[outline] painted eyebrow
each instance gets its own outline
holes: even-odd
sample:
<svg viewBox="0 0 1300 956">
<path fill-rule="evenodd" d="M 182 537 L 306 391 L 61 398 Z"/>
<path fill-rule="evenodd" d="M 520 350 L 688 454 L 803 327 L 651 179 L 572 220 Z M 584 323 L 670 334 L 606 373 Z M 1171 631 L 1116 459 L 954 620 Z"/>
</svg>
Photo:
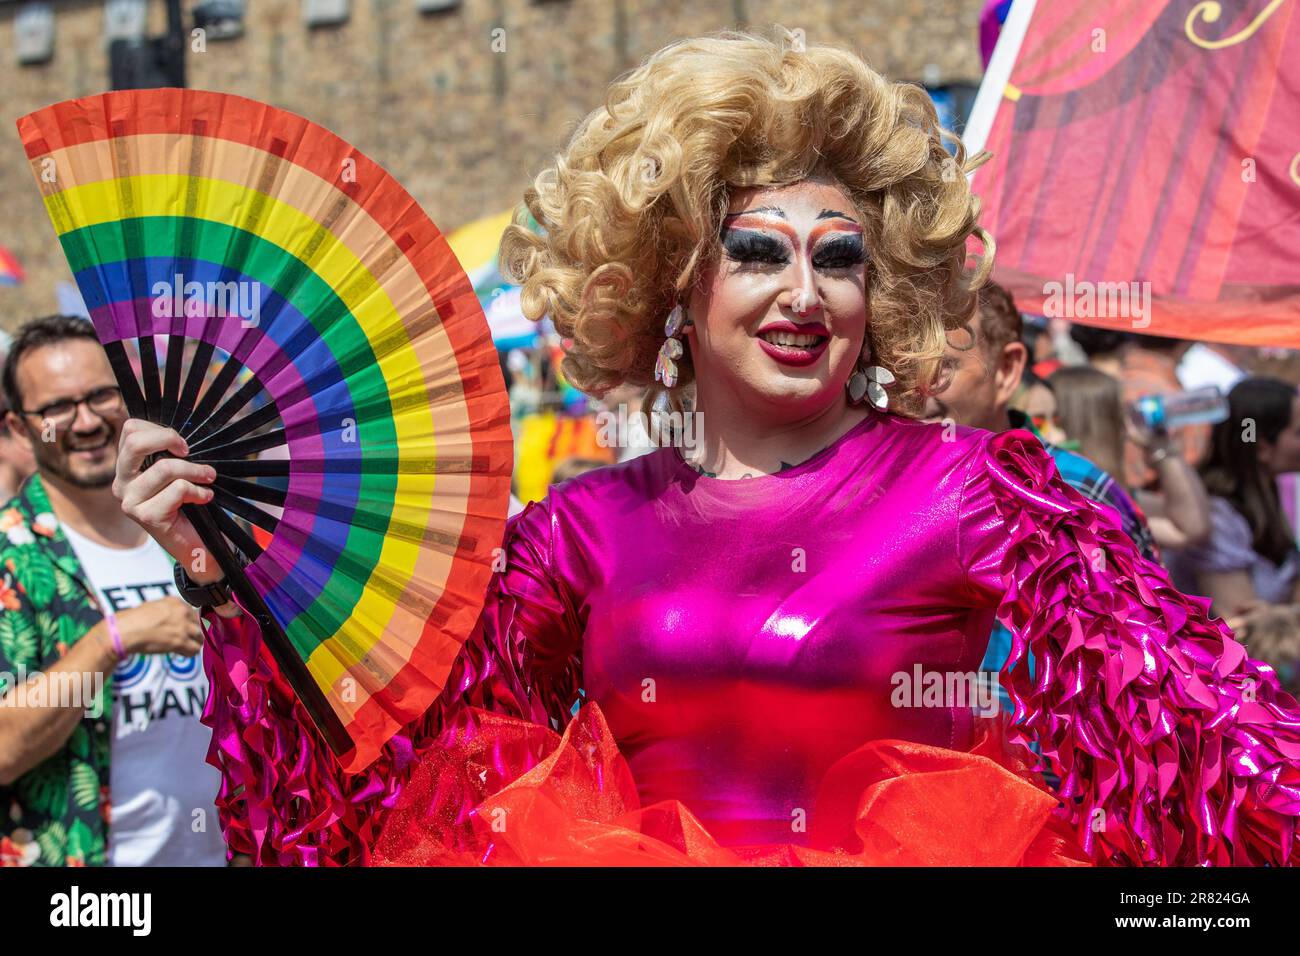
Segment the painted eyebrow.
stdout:
<svg viewBox="0 0 1300 956">
<path fill-rule="evenodd" d="M 730 220 L 751 215 L 772 214 L 784 220 L 788 218 L 783 210 L 777 207 L 761 207 L 753 209 L 745 210 L 726 214 L 723 218 L 724 224 Z M 817 215 L 816 220 L 841 219 L 856 226 L 860 226 L 857 220 L 842 212 L 837 210 L 824 209 Z"/>
</svg>

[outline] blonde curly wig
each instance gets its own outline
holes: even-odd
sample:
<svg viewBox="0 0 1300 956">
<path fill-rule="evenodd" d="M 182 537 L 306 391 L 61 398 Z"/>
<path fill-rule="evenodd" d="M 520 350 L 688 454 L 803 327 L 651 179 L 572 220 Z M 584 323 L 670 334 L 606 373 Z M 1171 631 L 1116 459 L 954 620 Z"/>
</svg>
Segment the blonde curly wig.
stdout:
<svg viewBox="0 0 1300 956">
<path fill-rule="evenodd" d="M 967 322 L 992 264 L 992 239 L 976 224 L 979 208 L 965 175 L 987 156 L 968 161 L 960 142 L 941 129 L 929 96 L 917 86 L 889 82 L 848 51 L 821 44 L 800 50 L 758 35 L 725 33 L 671 44 L 610 85 L 604 106 L 586 116 L 561 154 L 536 177 L 501 244 L 502 273 L 522 286 L 522 311 L 533 320 L 549 314 L 559 334 L 572 339 L 562 370 L 575 386 L 598 397 L 619 384 L 650 385 L 667 314 L 718 251 L 720 230 L 731 188 L 791 184 L 815 175 L 830 176 L 845 190 L 862 215 L 869 258 L 867 343 L 872 362 L 892 370 L 900 383 L 891 407 L 915 413 L 921 396 L 943 386 L 945 333 Z M 985 248 L 974 269 L 966 269 L 967 238 L 977 235 Z M 525 227 L 529 211 L 546 234 L 539 236 Z M 683 385 L 692 374 L 688 355 L 679 364 Z M 955 156 L 945 151 L 944 141 L 955 142 Z"/>
</svg>

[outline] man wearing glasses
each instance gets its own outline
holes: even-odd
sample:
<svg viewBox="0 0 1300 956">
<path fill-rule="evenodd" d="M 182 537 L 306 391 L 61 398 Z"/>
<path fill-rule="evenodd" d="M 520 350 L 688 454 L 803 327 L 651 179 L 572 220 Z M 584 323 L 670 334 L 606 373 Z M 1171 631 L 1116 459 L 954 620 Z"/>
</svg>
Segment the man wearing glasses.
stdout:
<svg viewBox="0 0 1300 956">
<path fill-rule="evenodd" d="M 213 807 L 221 778 L 205 761 L 210 734 L 199 722 L 209 688 L 198 657 L 203 634 L 196 613 L 176 595 L 171 559 L 121 509 L 112 492 L 120 430 L 128 415 L 105 353 L 88 322 L 75 317 L 53 316 L 29 322 L 16 336 L 4 366 L 5 422 L 15 440 L 32 451 L 37 471 L 0 512 L 0 865 L 225 865 L 226 855 Z M 85 698 L 87 687 L 104 687 L 101 706 Z"/>
</svg>

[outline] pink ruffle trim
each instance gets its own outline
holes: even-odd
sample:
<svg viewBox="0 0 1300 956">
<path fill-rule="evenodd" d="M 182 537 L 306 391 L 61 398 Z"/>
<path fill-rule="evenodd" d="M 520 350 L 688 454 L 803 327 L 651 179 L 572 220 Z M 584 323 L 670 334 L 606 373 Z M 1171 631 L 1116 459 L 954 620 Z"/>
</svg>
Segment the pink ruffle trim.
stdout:
<svg viewBox="0 0 1300 956">
<path fill-rule="evenodd" d="M 998 509 L 1013 540 L 1002 569 L 1008 589 L 997 614 L 1016 636 L 1005 672 L 1016 708 L 1015 735 L 1025 743 L 1036 740 L 1061 779 L 1062 814 L 1075 828 L 1083 847 L 1099 862 L 1135 865 L 1214 865 L 1287 864 L 1293 855 L 1300 804 L 1300 711 L 1268 667 L 1251 660 L 1223 621 L 1210 619 L 1208 599 L 1185 596 L 1173 588 L 1164 569 L 1141 558 L 1110 515 L 1093 507 L 1055 476 L 1054 462 L 1028 432 L 1007 432 L 990 441 L 990 481 Z M 1037 660 L 1037 679 L 1029 677 L 1028 656 Z"/>
<path fill-rule="evenodd" d="M 208 621 L 216 623 L 205 645 L 204 662 L 211 689 L 201 722 L 214 730 L 207 760 L 222 772 L 222 784 L 215 805 L 230 852 L 251 855 L 255 863 L 265 865 L 320 865 L 365 864 L 382 822 L 382 811 L 395 805 L 417 749 L 427 736 L 418 725 L 392 738 L 376 761 L 361 774 L 346 776 L 262 646 L 259 630 L 251 614 L 225 620 L 205 611 Z"/>
</svg>

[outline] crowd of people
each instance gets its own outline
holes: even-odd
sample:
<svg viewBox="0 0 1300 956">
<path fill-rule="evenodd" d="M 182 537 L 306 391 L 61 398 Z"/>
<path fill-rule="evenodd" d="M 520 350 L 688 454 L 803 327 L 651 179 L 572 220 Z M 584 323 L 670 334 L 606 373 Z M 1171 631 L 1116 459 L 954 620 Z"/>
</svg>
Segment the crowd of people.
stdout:
<svg viewBox="0 0 1300 956">
<path fill-rule="evenodd" d="M 104 353 L 86 320 L 57 315 L 29 322 L 9 341 L 3 376 L 5 412 L 0 428 L 0 484 L 7 502 L 1 515 L 6 643 L 0 640 L 0 671 L 10 674 L 90 668 L 116 683 L 111 715 L 93 721 L 78 719 L 78 708 L 0 708 L 0 781 L 16 826 L 0 840 L 1 862 L 222 865 L 227 858 L 207 792 L 217 789 L 217 773 L 205 763 L 209 734 L 199 723 L 208 685 L 194 656 L 201 645 L 194 612 L 177 598 L 170 561 L 156 543 L 125 517 L 111 491 L 118 438 L 127 414 Z M 1252 374 L 1221 357 L 1231 376 L 1226 416 L 1214 426 L 1195 424 L 1169 430 L 1142 425 L 1130 406 L 1145 395 L 1178 393 L 1199 382 L 1179 370 L 1190 343 L 1074 326 L 1056 348 L 1022 316 L 1007 290 L 992 281 L 982 289 L 970 323 L 949 337 L 950 382 L 926 401 L 924 420 L 999 432 L 1025 428 L 1043 442 L 1062 478 L 1083 496 L 1113 512 L 1141 555 L 1164 564 L 1181 591 L 1206 597 L 1245 642 L 1251 654 L 1273 667 L 1286 687 L 1300 693 L 1300 556 L 1278 479 L 1300 471 L 1300 395 L 1291 383 Z M 548 468 L 550 485 L 651 452 L 655 446 L 642 427 L 614 434 L 616 447 L 600 457 L 562 456 Z M 1007 662 L 1013 635 L 996 623 L 980 669 L 996 674 Z M 14 587 L 14 568 L 42 568 L 52 586 L 39 593 Z M 623 387 L 607 396 L 602 407 L 639 406 L 640 391 Z M 94 638 L 65 653 L 81 629 Z M 1012 708 L 1005 687 L 999 687 L 1003 709 Z M 53 441 L 40 434 L 52 421 Z M 525 504 L 512 499 L 512 516 Z"/>
<path fill-rule="evenodd" d="M 3 373 L 5 415 L 0 427 L 0 484 L 7 502 L 1 515 L 7 642 L 0 642 L 0 672 L 90 668 L 116 681 L 111 717 L 83 722 L 76 707 L 0 709 L 0 780 L 17 825 L 0 842 L 2 862 L 223 865 L 227 857 L 207 794 L 218 786 L 215 771 L 205 763 L 209 734 L 199 723 L 208 685 L 194 657 L 200 646 L 195 614 L 177 598 L 170 561 L 154 541 L 123 516 L 111 489 L 117 441 L 127 414 L 105 356 L 87 322 L 59 315 L 26 323 L 9 345 Z M 1140 424 L 1130 407 L 1137 398 L 1186 390 L 1178 362 L 1192 344 L 1074 326 L 1060 348 L 1044 348 L 1006 290 L 991 282 L 980 293 L 971 323 L 949 337 L 950 383 L 926 402 L 925 420 L 1001 432 L 1028 429 L 1046 446 L 1062 478 L 1085 497 L 1114 512 L 1141 555 L 1162 562 L 1182 591 L 1208 598 L 1257 658 L 1272 665 L 1286 687 L 1300 693 L 1300 565 L 1293 526 L 1279 490 L 1279 478 L 1300 471 L 1300 398 L 1294 385 L 1232 366 L 1226 416 L 1216 424 L 1153 429 Z M 561 456 L 549 473 L 551 485 L 650 452 L 655 446 L 642 428 L 618 434 L 608 457 Z M 980 669 L 1001 672 L 1011 650 L 1012 632 L 997 623 Z M 52 587 L 39 594 L 13 587 L 16 566 L 44 568 Z M 606 411 L 619 403 L 639 404 L 638 390 L 622 388 L 605 399 Z M 95 638 L 62 655 L 83 628 Z M 38 838 L 43 831 L 64 837 L 62 848 Z M 40 438 L 53 421 L 54 441 Z M 38 534 L 15 534 L 28 525 Z"/>
<path fill-rule="evenodd" d="M 1275 780 L 1296 772 L 1295 705 L 1259 662 L 1295 691 L 1300 562 L 1279 479 L 1300 470 L 1300 401 L 1294 384 L 1252 374 L 1205 344 L 1195 374 L 1234 380 L 1211 414 L 1177 427 L 1137 413 L 1145 399 L 1184 396 L 1189 342 L 1026 320 L 985 259 L 968 269 L 968 241 L 985 240 L 966 176 L 952 177 L 934 111 L 920 89 L 887 82 L 852 54 L 826 46 L 790 51 L 743 34 L 674 44 L 616 83 L 524 199 L 546 236 L 514 225 L 503 238 L 503 267 L 568 340 L 563 366 L 572 386 L 615 406 L 659 399 L 704 418 L 703 442 L 687 451 L 618 431 L 616 445 L 563 459 L 537 492 L 523 488 L 473 636 L 449 636 L 444 691 L 353 786 L 297 699 L 274 697 L 257 622 L 233 600 L 220 568 L 177 570 L 198 538 L 180 503 L 202 503 L 216 472 L 179 454 L 175 431 L 129 418 L 107 357 L 88 321 L 59 315 L 22 324 L 4 359 L 0 474 L 10 498 L 0 515 L 0 863 L 45 865 L 529 861 L 787 863 L 1275 863 L 1289 860 L 1297 810 Z M 1000 672 L 1020 722 L 1008 731 L 1061 773 L 1059 801 L 973 717 L 970 702 L 895 703 L 894 678 L 965 671 Z M 550 808 L 546 826 L 486 830 L 488 768 L 520 808 Z M 104 711 L 30 692 L 56 674 L 90 674 L 113 691 Z M 639 174 L 648 135 L 673 136 L 682 151 L 652 184 Z M 572 777 L 522 779 L 544 750 Z M 911 780 L 866 807 L 892 773 Z M 196 658 L 206 640 L 241 653 Z"/>
</svg>

